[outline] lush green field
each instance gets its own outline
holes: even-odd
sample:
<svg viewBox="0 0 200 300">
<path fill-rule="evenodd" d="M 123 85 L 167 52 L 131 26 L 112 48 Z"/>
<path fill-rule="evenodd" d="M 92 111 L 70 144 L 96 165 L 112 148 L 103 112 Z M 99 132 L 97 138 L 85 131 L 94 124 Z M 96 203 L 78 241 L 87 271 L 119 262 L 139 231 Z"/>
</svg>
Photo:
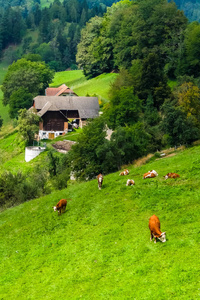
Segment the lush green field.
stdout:
<svg viewBox="0 0 200 300">
<path fill-rule="evenodd" d="M 50 86 L 58 86 L 64 83 L 68 86 L 73 89 L 75 93 L 79 96 L 84 96 L 89 95 L 91 96 L 95 94 L 99 97 L 99 99 L 105 101 L 103 102 L 108 102 L 109 100 L 109 90 L 111 85 L 118 75 L 119 74 L 113 73 L 103 74 L 92 79 L 88 80 L 86 79 L 81 70 L 74 70 L 76 71 L 71 71 L 57 72 L 55 75 L 53 82 Z"/>
<path fill-rule="evenodd" d="M 167 300 L 172 299 L 200 299 L 199 275 L 200 269 L 199 243 L 200 235 L 199 223 L 200 207 L 200 181 L 199 177 L 200 161 L 200 145 L 183 151 L 175 151 L 176 155 L 152 161 L 142 166 L 129 166 L 130 174 L 126 176 L 119 176 L 119 172 L 105 176 L 102 189 L 98 191 L 96 179 L 85 183 L 73 183 L 65 190 L 59 191 L 45 197 L 28 202 L 0 213 L 0 235 L 1 239 L 0 248 L 0 299 L 8 300 L 13 299 L 89 299 L 157 299 Z M 167 237 L 167 243 L 156 242 L 157 244 L 150 242 L 150 233 L 148 227 L 148 218 L 154 213 L 160 218 L 162 231 L 166 231 Z M 68 202 L 66 213 L 60 216 L 51 209 L 61 198 L 72 198 Z M 143 173 L 154 168 L 159 174 L 157 178 L 142 180 Z M 182 176 L 178 179 L 165 180 L 163 176 L 169 172 L 177 172 Z M 135 186 L 126 187 L 126 182 L 128 178 L 135 180 Z"/>
</svg>

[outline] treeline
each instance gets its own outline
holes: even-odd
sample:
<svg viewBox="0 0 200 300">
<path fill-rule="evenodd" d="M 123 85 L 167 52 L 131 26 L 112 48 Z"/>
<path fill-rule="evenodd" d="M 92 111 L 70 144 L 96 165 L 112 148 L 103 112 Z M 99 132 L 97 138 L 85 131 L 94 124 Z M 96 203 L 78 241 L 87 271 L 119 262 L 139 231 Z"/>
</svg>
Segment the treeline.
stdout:
<svg viewBox="0 0 200 300">
<path fill-rule="evenodd" d="M 92 122 L 84 132 L 70 154 L 71 167 L 77 178 L 91 178 L 100 172 L 107 173 L 112 172 L 142 156 L 170 146 L 189 145 L 200 138 L 200 50 L 198 36 L 200 32 L 200 26 L 198 22 L 190 23 L 181 11 L 179 11 L 174 3 L 163 0 L 149 0 L 131 1 L 125 0 L 113 5 L 103 17 L 95 17 L 88 22 L 81 34 L 81 40 L 78 46 L 77 61 L 87 77 L 93 77 L 104 72 L 118 71 L 119 75 L 110 90 L 110 102 L 103 106 L 103 116 Z M 107 126 L 114 130 L 110 140 L 105 139 Z M 174 86 L 169 86 L 169 79 Z"/>
<path fill-rule="evenodd" d="M 89 19 L 95 16 L 102 16 L 106 10 L 106 6 L 99 5 L 95 5 L 89 8 L 87 1 L 69 0 L 65 0 L 61 3 L 59 0 L 55 0 L 50 6 L 42 9 L 36 0 L 29 10 L 27 7 L 1 7 L 0 12 L 0 55 L 5 57 L 10 64 L 15 60 L 19 59 L 25 54 L 31 53 L 40 55 L 42 60 L 46 62 L 52 68 L 57 71 L 63 70 L 75 64 L 76 47 L 80 40 L 80 34 L 81 30 Z M 30 33 L 27 38 L 26 36 L 27 30 L 34 32 L 38 31 L 38 39 L 35 41 Z M 10 45 L 16 45 L 22 42 L 22 50 L 12 50 Z"/>
<path fill-rule="evenodd" d="M 0 0 L 0 5 L 2 8 L 13 7 L 20 7 L 20 9 L 25 10 L 29 7 L 31 6 L 32 7 L 35 3 L 42 4 L 43 1 L 39 0 L 9 0 L 3 1 L 5 0 Z M 99 5 L 111 6 L 114 3 L 118 2 L 120 0 L 89 0 L 87 1 L 89 8 Z M 54 1 L 52 0 L 48 1 L 47 2 L 51 3 Z M 83 0 L 78 0 L 79 2 L 83 2 Z M 63 2 L 62 0 L 61 2 Z"/>
<path fill-rule="evenodd" d="M 190 1 L 182 0 L 175 0 L 176 5 L 177 3 L 178 8 L 184 11 L 184 13 L 190 21 L 200 21 L 200 1 L 198 0 L 188 0 Z"/>
</svg>

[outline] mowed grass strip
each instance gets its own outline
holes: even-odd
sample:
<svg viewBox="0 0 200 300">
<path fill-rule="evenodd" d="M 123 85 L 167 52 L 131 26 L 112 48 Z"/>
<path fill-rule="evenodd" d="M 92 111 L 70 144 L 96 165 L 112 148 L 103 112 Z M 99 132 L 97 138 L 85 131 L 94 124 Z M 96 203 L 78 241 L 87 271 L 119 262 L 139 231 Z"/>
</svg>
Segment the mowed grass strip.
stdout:
<svg viewBox="0 0 200 300">
<path fill-rule="evenodd" d="M 98 190 L 96 179 L 83 183 L 75 183 L 66 189 L 26 203 L 0 213 L 0 258 L 0 298 L 5 299 L 130 299 L 196 299 L 200 298 L 199 281 L 200 262 L 199 251 L 199 240 L 200 236 L 199 221 L 200 210 L 199 189 L 200 145 L 183 151 L 175 151 L 176 156 L 167 157 L 151 162 L 139 167 L 129 166 L 130 174 L 126 176 L 119 176 L 119 172 L 104 176 L 102 191 Z M 154 244 L 150 240 L 150 233 L 148 227 L 148 218 L 154 213 L 160 218 L 162 231 L 166 231 L 167 242 Z M 70 198 L 65 214 L 59 216 L 51 208 L 62 198 Z M 154 169 L 160 174 L 156 178 L 143 180 L 142 176 L 146 171 Z M 178 172 L 181 177 L 175 180 L 171 179 L 165 180 L 163 176 L 170 172 Z M 128 178 L 135 180 L 135 186 L 126 187 L 126 182 Z"/>
</svg>

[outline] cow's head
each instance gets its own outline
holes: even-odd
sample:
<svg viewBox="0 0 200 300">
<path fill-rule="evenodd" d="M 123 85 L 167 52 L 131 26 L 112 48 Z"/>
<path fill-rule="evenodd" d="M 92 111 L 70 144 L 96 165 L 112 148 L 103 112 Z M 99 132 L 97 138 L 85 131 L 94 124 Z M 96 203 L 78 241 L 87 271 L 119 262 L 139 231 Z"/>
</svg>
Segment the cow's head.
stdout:
<svg viewBox="0 0 200 300">
<path fill-rule="evenodd" d="M 164 232 L 162 232 L 160 236 L 157 238 L 162 242 L 166 242 L 166 233 Z"/>
<path fill-rule="evenodd" d="M 57 207 L 55 206 L 51 207 L 55 210 L 53 211 L 57 211 Z"/>
<path fill-rule="evenodd" d="M 163 177 L 166 179 L 168 179 L 169 178 L 168 174 Z"/>
</svg>

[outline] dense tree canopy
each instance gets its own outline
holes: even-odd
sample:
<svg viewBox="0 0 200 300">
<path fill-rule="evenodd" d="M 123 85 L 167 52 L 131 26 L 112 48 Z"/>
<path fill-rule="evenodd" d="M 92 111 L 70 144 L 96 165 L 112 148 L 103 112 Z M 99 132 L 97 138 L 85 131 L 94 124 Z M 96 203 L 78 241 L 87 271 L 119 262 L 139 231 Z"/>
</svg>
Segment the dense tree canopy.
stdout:
<svg viewBox="0 0 200 300">
<path fill-rule="evenodd" d="M 27 60 L 23 58 L 9 66 L 8 71 L 4 79 L 2 86 L 2 90 L 4 94 L 3 103 L 6 106 L 10 101 L 12 94 L 20 89 L 26 89 L 27 93 L 31 93 L 33 97 L 39 94 L 44 94 L 45 89 L 53 79 L 54 72 L 43 62 L 38 61 L 34 62 Z M 13 106 L 14 97 L 12 99 L 12 104 Z M 22 102 L 24 101 L 22 98 Z M 16 98 L 16 93 L 15 96 Z"/>
<path fill-rule="evenodd" d="M 160 62 L 163 66 L 168 64 L 168 71 L 173 73 L 176 68 L 177 59 L 180 53 L 179 48 L 183 42 L 183 33 L 187 24 L 187 20 L 183 13 L 178 11 L 174 3 L 169 3 L 165 0 L 149 0 L 131 1 L 125 0 L 113 5 L 102 18 L 98 22 L 99 26 L 97 27 L 95 22 L 90 22 L 82 32 L 80 46 L 78 46 L 77 59 L 78 63 L 82 67 L 86 75 L 96 76 L 106 68 L 98 62 L 103 61 L 109 62 L 106 67 L 110 70 L 123 67 L 128 68 L 131 66 L 133 60 L 146 58 L 151 53 L 158 53 L 160 58 Z M 81 55 L 86 52 L 89 59 L 80 59 Z M 85 36 L 89 36 L 90 42 L 90 47 L 85 41 Z M 93 67 L 88 66 L 92 62 Z M 90 34 L 95 31 L 95 35 Z M 90 72 L 88 75 L 88 68 Z"/>
</svg>

